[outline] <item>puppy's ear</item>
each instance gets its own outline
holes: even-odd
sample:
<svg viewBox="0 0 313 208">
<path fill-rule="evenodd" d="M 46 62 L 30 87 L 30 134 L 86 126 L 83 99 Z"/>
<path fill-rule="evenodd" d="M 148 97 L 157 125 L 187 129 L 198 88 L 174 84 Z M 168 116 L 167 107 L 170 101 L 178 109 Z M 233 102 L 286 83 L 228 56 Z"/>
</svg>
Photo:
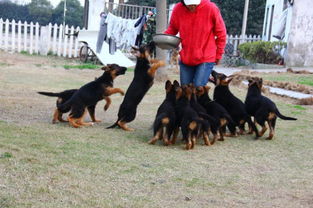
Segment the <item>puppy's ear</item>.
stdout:
<svg viewBox="0 0 313 208">
<path fill-rule="evenodd" d="M 169 80 L 167 80 L 165 84 L 165 88 L 166 90 L 170 90 L 170 89 L 172 85 L 171 81 Z"/>
<path fill-rule="evenodd" d="M 212 70 L 211 75 L 213 76 L 217 74 L 218 73 L 214 70 Z"/>
<path fill-rule="evenodd" d="M 139 51 L 139 48 L 137 46 L 133 46 L 131 47 L 133 51 Z"/>
<path fill-rule="evenodd" d="M 109 69 L 109 67 L 108 66 L 104 66 L 100 69 L 104 71 L 110 70 Z"/>
<path fill-rule="evenodd" d="M 180 85 L 178 81 L 176 80 L 175 79 L 173 83 L 174 87 L 179 87 Z"/>
<path fill-rule="evenodd" d="M 227 82 L 228 85 L 231 81 L 232 81 L 233 77 L 229 77 L 226 82 Z"/>
<path fill-rule="evenodd" d="M 154 41 L 151 41 L 149 44 L 150 49 L 153 51 L 156 49 L 156 45 Z"/>
<path fill-rule="evenodd" d="M 132 49 L 131 53 L 135 56 L 138 57 L 140 57 L 140 55 L 139 48 L 136 46 L 133 46 L 131 47 Z"/>
</svg>

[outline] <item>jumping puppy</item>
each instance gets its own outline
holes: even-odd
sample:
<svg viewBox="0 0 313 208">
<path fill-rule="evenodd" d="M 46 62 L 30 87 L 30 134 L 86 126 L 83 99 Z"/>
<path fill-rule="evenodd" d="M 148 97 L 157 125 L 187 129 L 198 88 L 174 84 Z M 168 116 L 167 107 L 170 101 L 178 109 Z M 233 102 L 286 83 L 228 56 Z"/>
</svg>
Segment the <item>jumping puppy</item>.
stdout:
<svg viewBox="0 0 313 208">
<path fill-rule="evenodd" d="M 260 132 L 260 136 L 263 136 L 267 129 L 265 122 L 267 122 L 270 129 L 269 135 L 266 139 L 270 140 L 273 138 L 274 134 L 275 126 L 277 117 L 278 117 L 284 120 L 297 120 L 296 118 L 288 117 L 281 114 L 278 109 L 276 105 L 273 101 L 266 97 L 261 94 L 261 90 L 262 88 L 263 82 L 262 78 L 254 77 L 253 77 L 247 81 L 249 82 L 248 86 L 248 90 L 245 101 L 246 108 L 249 115 L 254 117 L 255 120 L 258 124 L 262 126 L 262 130 Z"/>
<path fill-rule="evenodd" d="M 159 107 L 157 111 L 157 114 L 153 125 L 154 131 L 154 136 L 149 142 L 149 144 L 155 144 L 158 139 L 163 139 L 164 145 L 169 145 L 172 134 L 175 127 L 176 118 L 175 111 L 175 105 L 176 101 L 175 94 L 175 87 L 180 85 L 179 84 L 176 80 L 172 84 L 169 80 L 165 83 L 166 97 L 165 99 Z"/>
<path fill-rule="evenodd" d="M 111 100 L 107 97 L 115 93 L 119 93 L 124 96 L 124 92 L 119 88 L 113 88 L 113 81 L 116 77 L 125 73 L 127 69 L 126 67 L 121 67 L 116 64 L 109 64 L 101 69 L 105 71 L 101 76 L 94 81 L 90 82 L 86 84 L 76 91 L 72 97 L 66 102 L 62 104 L 58 104 L 57 107 L 61 112 L 63 112 L 70 108 L 70 113 L 68 117 L 69 124 L 76 128 L 83 126 L 89 126 L 94 124 L 91 122 L 85 123 L 83 120 L 85 114 L 86 108 L 96 105 L 99 100 L 106 99 L 107 103 L 105 109 L 109 107 Z"/>
<path fill-rule="evenodd" d="M 251 118 L 248 114 L 246 110 L 245 105 L 242 101 L 235 96 L 233 94 L 229 89 L 229 83 L 231 82 L 232 78 L 228 78 L 225 74 L 219 73 L 213 70 L 211 74 L 212 76 L 209 81 L 213 82 L 215 85 L 215 87 L 213 95 L 213 99 L 224 107 L 231 116 L 232 120 L 233 120 L 235 125 L 239 127 L 240 131 L 240 135 L 244 133 L 244 126 L 246 122 L 250 125 L 248 126 L 251 127 L 255 133 L 256 139 L 260 136 L 259 135 L 258 131 L 255 125 L 251 120 Z M 230 127 L 233 128 L 233 126 Z"/>
<path fill-rule="evenodd" d="M 126 124 L 134 120 L 136 116 L 137 108 L 138 105 L 141 101 L 147 92 L 153 84 L 155 74 L 158 68 L 165 65 L 163 61 L 156 60 L 151 58 L 151 54 L 152 55 L 155 48 L 154 41 L 149 44 L 140 46 L 139 50 L 135 48 L 133 49 L 137 51 L 137 54 L 136 52 L 137 60 L 134 72 L 134 77 L 130 85 L 127 90 L 124 98 L 122 103 L 119 108 L 118 117 L 117 121 L 113 125 L 107 128 L 113 128 L 117 126 L 127 131 L 133 131 L 134 129 L 129 128 Z"/>
</svg>

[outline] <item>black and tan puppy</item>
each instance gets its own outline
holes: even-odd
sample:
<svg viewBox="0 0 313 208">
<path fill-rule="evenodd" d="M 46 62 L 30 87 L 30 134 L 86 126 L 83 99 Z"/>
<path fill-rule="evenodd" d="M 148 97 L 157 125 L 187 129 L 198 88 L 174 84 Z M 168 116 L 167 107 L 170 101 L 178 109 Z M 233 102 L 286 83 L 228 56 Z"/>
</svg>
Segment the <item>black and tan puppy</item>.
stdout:
<svg viewBox="0 0 313 208">
<path fill-rule="evenodd" d="M 215 118 L 218 122 L 218 130 L 220 134 L 220 141 L 224 141 L 224 138 L 226 129 L 226 125 L 229 123 L 231 124 L 230 127 L 231 127 L 230 132 L 231 132 L 230 136 L 232 135 L 236 135 L 236 131 L 235 126 L 231 117 L 225 108 L 221 105 L 209 97 L 209 91 L 210 87 L 208 86 L 202 86 L 196 88 L 196 93 L 198 100 L 199 103 L 205 108 L 208 115 L 210 115 Z"/>
<path fill-rule="evenodd" d="M 140 46 L 139 50 L 134 48 L 136 51 L 137 60 L 134 72 L 134 77 L 130 85 L 127 90 L 124 98 L 119 108 L 117 121 L 111 126 L 107 128 L 113 128 L 117 126 L 124 130 L 131 131 L 135 129 L 128 128 L 126 124 L 134 120 L 136 116 L 138 106 L 141 101 L 150 88 L 153 84 L 155 74 L 158 68 L 165 65 L 163 61 L 156 60 L 151 58 L 152 54 L 155 49 L 155 45 L 153 41 L 149 44 Z"/>
<path fill-rule="evenodd" d="M 248 86 L 248 90 L 245 101 L 246 108 L 249 115 L 254 117 L 254 119 L 258 124 L 262 126 L 262 130 L 260 132 L 260 136 L 263 136 L 267 129 L 265 122 L 267 122 L 270 130 L 269 135 L 266 139 L 271 140 L 269 139 L 273 139 L 276 122 L 277 117 L 278 117 L 284 120 L 297 120 L 296 118 L 288 117 L 281 114 L 278 109 L 276 105 L 273 101 L 266 97 L 261 94 L 261 90 L 262 88 L 263 82 L 262 78 L 254 77 L 253 77 L 247 81 L 249 82 Z"/>
<path fill-rule="evenodd" d="M 68 101 L 72 96 L 78 89 L 69 89 L 71 90 L 67 90 L 60 92 L 56 93 L 52 92 L 38 92 L 39 94 L 52 97 L 57 97 L 56 105 L 60 105 Z M 71 108 L 70 106 L 62 111 L 60 109 L 56 108 L 53 115 L 52 123 L 55 124 L 57 121 L 62 122 L 67 122 L 67 121 L 63 119 L 63 114 L 69 112 Z M 91 106 L 88 106 L 87 108 L 92 122 L 100 122 L 100 120 L 97 120 L 95 117 L 95 105 Z M 109 107 L 111 102 L 111 101 L 109 97 L 105 97 L 104 99 L 106 100 L 106 104 L 104 107 L 105 112 Z"/>
<path fill-rule="evenodd" d="M 258 131 L 255 125 L 251 120 L 251 118 L 247 112 L 245 106 L 245 105 L 240 99 L 233 95 L 229 88 L 229 83 L 231 82 L 232 78 L 233 77 L 228 78 L 225 74 L 219 73 L 213 70 L 211 74 L 212 76 L 209 81 L 213 82 L 215 85 L 215 87 L 213 95 L 213 99 L 224 107 L 231 116 L 232 120 L 233 120 L 235 125 L 239 127 L 240 131 L 240 135 L 244 133 L 244 126 L 247 121 L 249 128 L 250 126 L 255 133 L 256 137 L 256 140 L 259 136 L 259 135 Z M 229 126 L 232 124 L 228 124 Z M 233 128 L 233 126 L 230 127 Z"/>
<path fill-rule="evenodd" d="M 44 91 L 36 92 L 42 95 L 48 96 L 51 97 L 57 97 L 56 105 L 60 105 L 68 101 L 77 90 L 78 89 L 69 89 L 71 90 L 67 90 L 60 92 L 56 93 L 52 92 L 42 92 Z M 55 110 L 53 116 L 52 123 L 54 124 L 58 121 L 62 122 L 66 122 L 67 121 L 62 118 L 64 112 L 65 113 L 66 113 L 70 111 L 70 107 L 67 108 L 63 110 L 65 111 L 62 111 L 57 108 Z"/>
<path fill-rule="evenodd" d="M 214 144 L 217 138 L 217 133 L 219 125 L 218 120 L 216 119 L 212 116 L 208 114 L 206 110 L 198 101 L 196 94 L 196 88 L 191 84 L 189 84 L 190 89 L 191 87 L 192 93 L 190 103 L 191 107 L 197 112 L 200 117 L 208 122 L 210 126 L 210 131 L 212 132 L 213 136 L 213 140 L 210 144 Z M 202 131 L 201 133 L 203 133 Z"/>
<path fill-rule="evenodd" d="M 76 91 L 70 99 L 66 102 L 62 104 L 58 104 L 57 107 L 61 112 L 63 112 L 70 108 L 70 113 L 68 117 L 69 123 L 74 127 L 89 126 L 94 124 L 91 122 L 85 123 L 83 120 L 87 108 L 91 106 L 96 106 L 97 102 L 103 99 L 106 99 L 107 103 L 105 108 L 107 109 L 111 102 L 110 98 L 107 97 L 118 92 L 119 93 L 124 96 L 124 92 L 119 88 L 113 88 L 113 81 L 116 77 L 125 73 L 127 69 L 126 67 L 122 67 L 116 64 L 109 64 L 101 69 L 105 71 L 101 76 L 94 81 L 90 82 L 86 84 Z"/>
<path fill-rule="evenodd" d="M 174 80 L 173 85 L 169 80 L 165 82 L 166 97 L 165 99 L 159 107 L 157 111 L 157 113 L 153 126 L 154 132 L 154 136 L 149 142 L 149 144 L 155 144 L 157 140 L 162 139 L 163 139 L 164 145 L 169 145 L 170 143 L 170 139 L 174 130 L 176 122 L 175 105 L 176 101 L 175 92 L 175 87 L 179 85 L 178 81 Z"/>
<path fill-rule="evenodd" d="M 189 86 L 176 87 L 176 103 L 175 110 L 180 123 L 181 130 L 183 137 L 183 139 L 186 143 L 186 150 L 193 149 L 196 143 L 196 140 L 200 132 L 203 132 L 203 137 L 205 145 L 211 145 L 209 140 L 210 124 L 205 120 L 201 118 L 198 114 L 191 106 L 190 102 L 192 94 L 192 90 Z M 176 143 L 173 140 L 172 143 Z"/>
</svg>

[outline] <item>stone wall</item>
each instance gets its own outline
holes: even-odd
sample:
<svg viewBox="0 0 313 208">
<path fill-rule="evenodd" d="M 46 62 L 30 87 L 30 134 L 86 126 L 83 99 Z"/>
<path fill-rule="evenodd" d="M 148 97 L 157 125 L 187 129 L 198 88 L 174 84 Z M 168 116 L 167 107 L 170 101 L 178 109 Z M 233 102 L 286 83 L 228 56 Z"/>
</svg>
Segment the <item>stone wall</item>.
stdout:
<svg viewBox="0 0 313 208">
<path fill-rule="evenodd" d="M 313 14 L 312 10 L 313 6 L 313 0 L 299 0 L 294 3 L 293 7 L 293 11 L 291 23 L 291 26 L 288 43 L 288 52 L 287 56 L 286 61 L 287 66 L 302 66 L 313 67 Z"/>
</svg>

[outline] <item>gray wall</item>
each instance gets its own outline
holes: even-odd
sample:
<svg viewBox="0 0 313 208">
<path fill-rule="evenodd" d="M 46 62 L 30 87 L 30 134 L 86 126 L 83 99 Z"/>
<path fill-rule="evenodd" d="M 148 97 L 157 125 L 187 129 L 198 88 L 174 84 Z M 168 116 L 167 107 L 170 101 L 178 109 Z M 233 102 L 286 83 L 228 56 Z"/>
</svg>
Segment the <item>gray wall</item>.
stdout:
<svg viewBox="0 0 313 208">
<path fill-rule="evenodd" d="M 313 0 L 296 0 L 293 6 L 293 14 L 291 24 L 291 28 L 289 36 L 288 45 L 288 52 L 287 56 L 286 61 L 287 66 L 307 66 L 312 67 L 313 65 L 313 6 Z"/>
</svg>

